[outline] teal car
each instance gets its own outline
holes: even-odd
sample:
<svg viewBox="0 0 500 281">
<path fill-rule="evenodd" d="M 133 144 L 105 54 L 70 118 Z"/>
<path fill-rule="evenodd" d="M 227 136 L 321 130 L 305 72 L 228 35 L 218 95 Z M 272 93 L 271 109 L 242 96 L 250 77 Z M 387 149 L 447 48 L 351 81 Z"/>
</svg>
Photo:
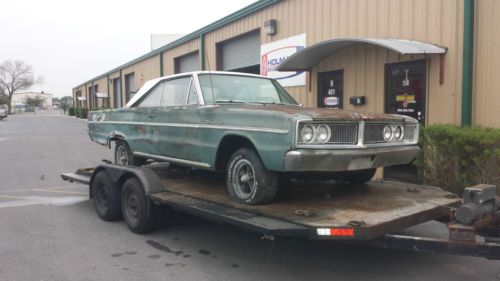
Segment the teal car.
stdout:
<svg viewBox="0 0 500 281">
<path fill-rule="evenodd" d="M 363 113 L 333 109 L 306 108 L 298 104 L 277 81 L 266 77 L 248 74 L 224 72 L 193 72 L 159 78 L 147 82 L 124 108 L 91 112 L 88 119 L 89 136 L 94 142 L 111 147 L 111 142 L 115 142 L 115 163 L 119 165 L 140 165 L 149 159 L 194 168 L 225 172 L 228 193 L 236 201 L 251 204 L 260 204 L 272 201 L 276 195 L 280 178 L 322 174 L 331 178 L 360 184 L 370 180 L 373 176 L 377 167 L 408 163 L 414 159 L 419 150 L 417 143 L 419 131 L 418 121 L 410 117 L 395 115 Z"/>
</svg>

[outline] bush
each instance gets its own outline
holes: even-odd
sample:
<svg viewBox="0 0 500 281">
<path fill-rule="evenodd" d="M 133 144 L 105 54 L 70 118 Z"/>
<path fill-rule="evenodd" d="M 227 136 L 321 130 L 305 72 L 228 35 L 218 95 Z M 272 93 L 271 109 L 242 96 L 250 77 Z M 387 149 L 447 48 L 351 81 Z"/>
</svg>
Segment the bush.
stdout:
<svg viewBox="0 0 500 281">
<path fill-rule="evenodd" d="M 75 116 L 75 109 L 77 108 L 73 107 L 69 107 L 68 110 L 68 115 L 71 116 Z"/>
<path fill-rule="evenodd" d="M 80 108 L 79 112 L 79 116 L 78 117 L 82 119 L 87 119 L 88 111 L 88 109 L 86 108 Z"/>
<path fill-rule="evenodd" d="M 460 195 L 465 187 L 472 186 L 481 183 L 498 184 L 500 179 L 500 129 L 496 129 L 479 127 L 463 127 L 448 125 L 433 125 L 422 128 L 420 136 L 420 143 L 422 150 L 417 160 L 417 164 L 425 184 L 442 187 Z"/>
</svg>

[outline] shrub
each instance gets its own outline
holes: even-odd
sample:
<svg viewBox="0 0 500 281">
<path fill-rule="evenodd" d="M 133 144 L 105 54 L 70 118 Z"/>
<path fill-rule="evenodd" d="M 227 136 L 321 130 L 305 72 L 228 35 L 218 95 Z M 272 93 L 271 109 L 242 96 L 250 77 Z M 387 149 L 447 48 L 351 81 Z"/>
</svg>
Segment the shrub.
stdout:
<svg viewBox="0 0 500 281">
<path fill-rule="evenodd" d="M 87 108 L 81 108 L 79 112 L 79 118 L 84 119 L 86 119 L 87 118 L 88 110 Z"/>
<path fill-rule="evenodd" d="M 420 138 L 420 143 L 422 150 L 417 160 L 417 164 L 425 184 L 442 187 L 460 195 L 465 187 L 472 186 L 481 183 L 498 184 L 500 179 L 500 129 L 487 128 L 481 127 L 463 127 L 448 125 L 433 125 L 422 128 Z"/>
<path fill-rule="evenodd" d="M 71 116 L 75 116 L 75 107 L 69 107 L 68 110 L 68 115 Z"/>
</svg>

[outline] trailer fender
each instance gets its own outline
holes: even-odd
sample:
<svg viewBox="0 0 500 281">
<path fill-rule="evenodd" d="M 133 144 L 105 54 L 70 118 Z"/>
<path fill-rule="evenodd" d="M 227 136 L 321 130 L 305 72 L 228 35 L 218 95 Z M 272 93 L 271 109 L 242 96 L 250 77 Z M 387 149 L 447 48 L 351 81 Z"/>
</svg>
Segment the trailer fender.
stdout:
<svg viewBox="0 0 500 281">
<path fill-rule="evenodd" d="M 89 194 L 90 198 L 94 198 L 91 192 L 91 187 L 92 187 L 94 178 L 99 172 L 104 171 L 107 173 L 113 183 L 117 185 L 120 189 L 126 180 L 132 177 L 137 178 L 141 183 L 144 189 L 146 196 L 163 191 L 164 191 L 161 181 L 156 173 L 150 169 L 146 167 L 133 167 L 131 166 L 127 167 L 107 164 L 103 164 L 96 167 L 91 177 L 89 185 Z"/>
</svg>

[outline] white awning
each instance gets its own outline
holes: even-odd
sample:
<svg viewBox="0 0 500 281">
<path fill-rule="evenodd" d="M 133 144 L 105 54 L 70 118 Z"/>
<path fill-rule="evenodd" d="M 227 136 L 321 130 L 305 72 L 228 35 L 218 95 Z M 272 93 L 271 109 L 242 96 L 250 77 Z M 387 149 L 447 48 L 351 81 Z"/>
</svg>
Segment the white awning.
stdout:
<svg viewBox="0 0 500 281">
<path fill-rule="evenodd" d="M 379 46 L 392 50 L 401 54 L 446 54 L 447 48 L 428 43 L 416 41 L 400 39 L 357 38 L 336 38 L 338 39 L 327 40 L 305 48 L 291 56 L 280 65 L 277 68 L 278 71 L 297 71 L 301 70 L 305 71 L 309 70 L 323 59 L 333 54 L 339 50 L 359 44 L 367 44 Z"/>
<path fill-rule="evenodd" d="M 80 101 L 86 101 L 86 97 L 84 96 L 79 96 L 76 98 Z"/>
<path fill-rule="evenodd" d="M 95 93 L 96 97 L 99 98 L 108 98 L 108 94 L 106 93 L 101 93 L 97 92 L 99 93 Z"/>
</svg>

